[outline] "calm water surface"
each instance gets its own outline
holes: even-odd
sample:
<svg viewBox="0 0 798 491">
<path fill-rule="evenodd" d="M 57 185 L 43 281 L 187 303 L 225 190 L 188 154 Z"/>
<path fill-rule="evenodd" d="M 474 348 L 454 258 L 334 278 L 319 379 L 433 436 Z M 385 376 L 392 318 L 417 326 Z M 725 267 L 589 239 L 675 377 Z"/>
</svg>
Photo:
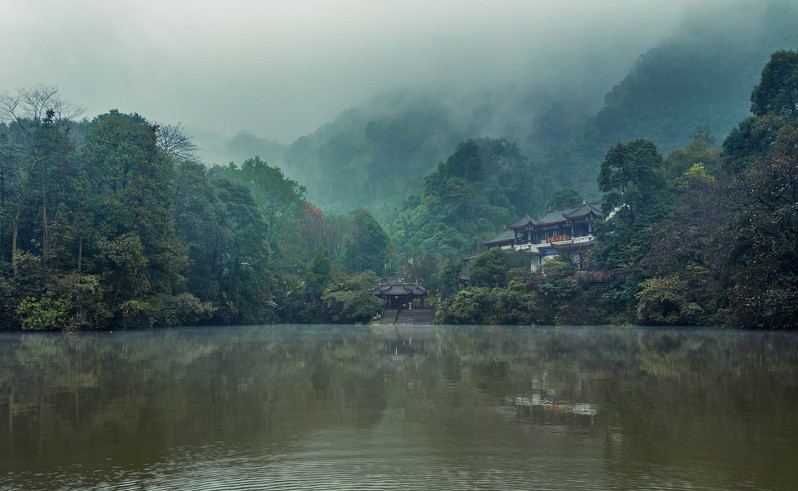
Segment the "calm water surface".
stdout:
<svg viewBox="0 0 798 491">
<path fill-rule="evenodd" d="M 777 490 L 798 488 L 798 334 L 707 330 L 666 330 L 611 328 L 527 328 L 481 327 L 390 328 L 317 326 L 256 326 L 232 328 L 195 328 L 71 335 L 0 334 L 0 489 L 192 489 L 196 490 L 289 489 L 546 489 L 626 489 Z"/>
</svg>

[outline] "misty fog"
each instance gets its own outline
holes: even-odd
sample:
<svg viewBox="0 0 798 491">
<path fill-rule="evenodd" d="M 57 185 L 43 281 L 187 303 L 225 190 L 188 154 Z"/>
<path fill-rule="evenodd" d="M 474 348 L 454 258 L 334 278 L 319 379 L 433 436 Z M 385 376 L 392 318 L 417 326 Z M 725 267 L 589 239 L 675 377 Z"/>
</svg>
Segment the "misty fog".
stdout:
<svg viewBox="0 0 798 491">
<path fill-rule="evenodd" d="M 543 87 L 572 91 L 581 102 L 596 111 L 605 93 L 626 74 L 638 56 L 672 31 L 691 2 L 614 0 L 601 2 L 473 1 L 379 3 L 356 0 L 334 2 L 308 1 L 161 2 L 147 1 L 125 4 L 93 0 L 65 3 L 4 1 L 0 2 L 0 42 L 15 49 L 3 49 L 4 91 L 41 84 L 58 86 L 65 98 L 86 107 L 89 118 L 112 108 L 125 112 L 137 112 L 157 121 L 183 123 L 212 161 L 228 159 L 222 152 L 224 141 L 243 129 L 261 138 L 287 144 L 331 121 L 343 110 L 362 103 L 375 93 L 409 87 L 445 93 L 457 107 L 457 99 L 483 95 L 489 99 L 505 99 L 504 94 L 523 96 L 532 88 Z"/>
</svg>

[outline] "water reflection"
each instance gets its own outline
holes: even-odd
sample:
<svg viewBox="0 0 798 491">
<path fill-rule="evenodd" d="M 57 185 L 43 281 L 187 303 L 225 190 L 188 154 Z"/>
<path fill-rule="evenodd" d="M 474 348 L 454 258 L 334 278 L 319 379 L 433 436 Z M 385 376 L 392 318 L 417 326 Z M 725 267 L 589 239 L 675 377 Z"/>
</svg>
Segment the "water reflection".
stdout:
<svg viewBox="0 0 798 491">
<path fill-rule="evenodd" d="M 198 328 L 72 335 L 0 335 L 0 485 L 4 489 L 168 488 L 173 489 L 428 489 L 497 488 L 596 489 L 791 489 L 796 481 L 794 441 L 798 441 L 798 339 L 794 334 L 601 328 L 411 327 L 255 326 L 229 329 Z"/>
</svg>

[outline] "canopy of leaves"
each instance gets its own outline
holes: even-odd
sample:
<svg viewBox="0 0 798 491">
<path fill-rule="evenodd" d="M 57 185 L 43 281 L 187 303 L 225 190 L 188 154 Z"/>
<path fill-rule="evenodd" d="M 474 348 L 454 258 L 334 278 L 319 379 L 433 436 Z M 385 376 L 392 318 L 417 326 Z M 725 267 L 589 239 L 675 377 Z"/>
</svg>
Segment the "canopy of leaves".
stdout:
<svg viewBox="0 0 798 491">
<path fill-rule="evenodd" d="M 762 71 L 761 80 L 752 93 L 751 98 L 751 112 L 756 116 L 762 116 L 770 114 L 794 119 L 798 118 L 798 52 L 782 50 L 772 54 L 771 59 Z"/>
<path fill-rule="evenodd" d="M 542 208 L 542 184 L 534 175 L 529 163 L 516 145 L 505 140 L 481 139 L 466 141 L 458 145 L 455 151 L 446 161 L 439 164 L 436 171 L 427 176 L 424 187 L 424 194 L 419 204 L 402 212 L 392 225 L 391 230 L 400 247 L 410 246 L 443 256 L 452 256 L 471 253 L 475 247 L 475 239 L 485 240 L 495 233 L 497 227 L 515 220 L 520 215 Z"/>
</svg>

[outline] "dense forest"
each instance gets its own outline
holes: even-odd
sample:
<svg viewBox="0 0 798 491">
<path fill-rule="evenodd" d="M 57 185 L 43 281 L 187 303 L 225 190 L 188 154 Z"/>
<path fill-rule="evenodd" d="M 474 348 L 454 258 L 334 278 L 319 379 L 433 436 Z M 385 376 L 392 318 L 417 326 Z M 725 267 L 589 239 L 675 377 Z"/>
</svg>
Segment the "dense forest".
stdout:
<svg viewBox="0 0 798 491">
<path fill-rule="evenodd" d="M 611 144 L 641 138 L 651 140 L 663 154 L 686 146 L 698 128 L 708 128 L 719 140 L 749 114 L 749 96 L 772 52 L 798 46 L 798 6 L 790 0 L 772 0 L 764 2 L 726 2 L 711 6 L 695 6 L 671 35 L 643 53 L 615 87 L 598 82 L 596 74 L 584 73 L 572 78 L 565 73 L 545 82 L 530 81 L 509 88 L 500 82 L 477 92 L 445 92 L 415 88 L 380 92 L 341 114 L 330 123 L 286 146 L 242 130 L 214 154 L 221 165 L 258 155 L 307 187 L 308 198 L 321 209 L 342 213 L 357 207 L 367 208 L 383 224 L 394 220 L 408 196 L 421 194 L 425 177 L 452 154 L 454 148 L 465 139 L 502 138 L 515 143 L 528 160 L 528 170 L 546 186 L 575 188 L 591 199 L 601 199 L 595 178 L 601 161 Z M 547 196 L 541 197 L 535 207 L 523 211 L 535 214 L 544 211 Z"/>
<path fill-rule="evenodd" d="M 207 168 L 195 159 L 193 142 L 178 127 L 157 125 L 136 114 L 109 113 L 76 123 L 69 118 L 79 110 L 59 97 L 57 89 L 42 87 L 4 95 L 0 103 L 7 119 L 0 134 L 0 192 L 3 271 L 0 286 L 2 325 L 7 329 L 86 329 L 195 323 L 236 324 L 294 320 L 307 322 L 364 320 L 379 310 L 379 302 L 364 291 L 384 269 L 390 241 L 378 222 L 363 209 L 340 216 L 325 216 L 305 200 L 303 187 L 257 157 L 224 167 Z"/>
<path fill-rule="evenodd" d="M 82 108 L 62 99 L 57 88 L 42 86 L 0 94 L 0 327 L 9 330 L 74 330 L 206 324 L 368 322 L 382 303 L 368 292 L 380 276 L 397 272 L 423 283 L 433 292 L 437 323 L 714 325 L 793 329 L 798 321 L 798 57 L 798 51 L 773 51 L 750 92 L 750 114 L 725 129 L 726 120 L 705 121 L 700 114 L 702 94 L 710 94 L 715 78 L 701 79 L 687 100 L 655 91 L 663 72 L 682 80 L 662 59 L 681 52 L 668 43 L 644 56 L 629 76 L 607 96 L 607 104 L 590 122 L 563 109 L 551 122 L 574 121 L 574 126 L 547 140 L 480 136 L 467 123 L 454 123 L 445 105 L 396 93 L 390 105 L 403 107 L 399 116 L 353 108 L 331 125 L 266 159 L 256 154 L 225 165 L 207 165 L 182 126 L 152 122 L 143 116 L 115 111 L 80 120 Z M 587 281 L 565 257 L 547 263 L 544 273 L 531 272 L 523 256 L 478 245 L 521 216 L 585 201 L 601 201 L 605 219 L 598 224 L 597 240 L 582 268 L 603 274 L 604 282 Z M 268 160 L 303 162 L 313 179 L 299 181 Z M 707 60 L 679 55 L 673 63 L 701 70 Z M 356 141 L 342 129 L 369 121 Z M 652 115 L 639 121 L 625 116 L 632 108 Z M 650 105 L 642 105 L 644 80 L 649 80 Z M 747 94 L 742 101 L 723 102 L 729 109 L 749 103 Z M 463 257 L 468 257 L 468 282 L 463 282 Z M 562 158 L 557 167 L 547 164 L 554 155 Z M 666 98 L 674 108 L 663 110 Z"/>
<path fill-rule="evenodd" d="M 688 145 L 662 156 L 652 141 L 639 139 L 613 145 L 606 154 L 597 177 L 605 219 L 598 226 L 596 246 L 589 253 L 586 269 L 614 273 L 600 285 L 576 281 L 574 263 L 560 257 L 548 265 L 545 282 L 525 271 L 511 268 L 512 255 L 495 248 L 476 257 L 471 264 L 471 286 L 456 293 L 436 314 L 445 323 L 531 323 L 540 324 L 635 323 L 647 325 L 727 325 L 764 328 L 795 328 L 798 317 L 798 186 L 798 51 L 779 51 L 773 54 L 751 96 L 751 116 L 738 123 L 718 149 L 709 130 L 698 131 Z"/>
</svg>

